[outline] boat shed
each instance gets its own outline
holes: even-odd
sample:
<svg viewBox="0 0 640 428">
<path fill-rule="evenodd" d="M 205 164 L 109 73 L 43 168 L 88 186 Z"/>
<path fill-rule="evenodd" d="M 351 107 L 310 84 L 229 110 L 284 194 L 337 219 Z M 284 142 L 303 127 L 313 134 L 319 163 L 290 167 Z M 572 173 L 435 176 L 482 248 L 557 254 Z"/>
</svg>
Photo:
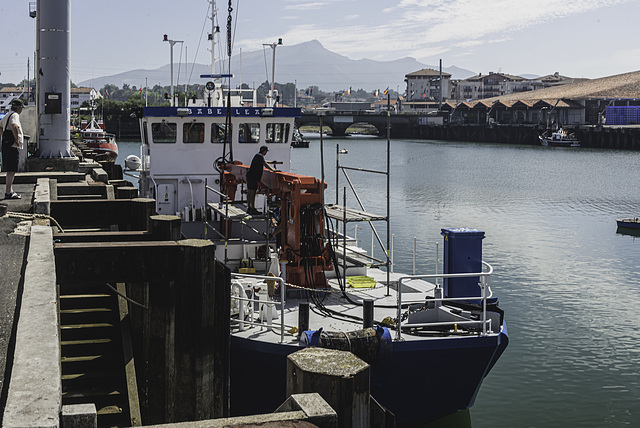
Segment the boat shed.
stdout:
<svg viewBox="0 0 640 428">
<path fill-rule="evenodd" d="M 604 125 L 607 107 L 616 106 L 640 106 L 640 70 L 618 75 L 595 79 L 578 81 L 574 83 L 537 90 L 517 93 L 473 101 L 448 101 L 443 104 L 442 109 L 451 113 L 450 123 L 467 124 L 520 124 L 543 125 L 557 124 L 562 126 L 571 125 Z"/>
</svg>

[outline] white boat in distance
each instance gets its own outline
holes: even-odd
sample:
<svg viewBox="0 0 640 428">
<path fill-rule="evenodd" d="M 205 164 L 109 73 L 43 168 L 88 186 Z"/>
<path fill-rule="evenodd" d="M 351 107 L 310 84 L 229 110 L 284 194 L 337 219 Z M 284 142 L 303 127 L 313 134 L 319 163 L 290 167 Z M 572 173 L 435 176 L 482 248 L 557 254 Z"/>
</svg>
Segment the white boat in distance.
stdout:
<svg viewBox="0 0 640 428">
<path fill-rule="evenodd" d="M 539 136 L 540 141 L 543 146 L 562 147 L 580 147 L 580 141 L 576 138 L 574 134 L 568 132 L 562 128 L 557 129 L 559 130 L 554 131 L 553 130 L 549 136 L 550 130 L 546 130 L 543 134 Z"/>
</svg>

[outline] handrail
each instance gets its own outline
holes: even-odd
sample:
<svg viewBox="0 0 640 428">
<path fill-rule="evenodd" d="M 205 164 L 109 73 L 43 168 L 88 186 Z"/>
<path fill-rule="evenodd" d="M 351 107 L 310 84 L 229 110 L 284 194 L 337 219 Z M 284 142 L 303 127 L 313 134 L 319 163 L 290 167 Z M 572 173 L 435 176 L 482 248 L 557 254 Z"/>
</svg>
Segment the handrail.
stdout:
<svg viewBox="0 0 640 428">
<path fill-rule="evenodd" d="M 486 291 L 489 287 L 489 283 L 488 279 L 493 272 L 493 267 L 482 260 L 482 265 L 488 267 L 488 271 L 476 273 L 431 274 L 403 276 L 398 279 L 397 296 L 397 323 L 396 340 L 402 340 L 401 335 L 402 324 L 401 313 L 403 303 L 402 300 L 402 287 L 403 281 L 419 279 L 449 278 L 480 277 L 479 285 L 482 291 L 480 298 L 482 301 L 482 314 L 483 336 L 487 336 L 486 300 L 488 297 Z M 454 301 L 477 300 L 479 296 L 470 296 L 468 297 L 460 297 L 452 298 L 438 297 L 430 298 L 429 301 Z M 448 322 L 443 324 L 461 324 L 465 322 Z M 443 323 L 431 323 L 428 325 L 435 325 Z M 421 300 L 412 303 L 419 303 L 424 302 Z M 404 302 L 405 305 L 411 302 Z M 436 288 L 440 288 L 438 284 Z M 476 323 L 479 321 L 473 321 Z"/>
<path fill-rule="evenodd" d="M 286 292 L 286 286 L 284 280 L 280 277 L 260 275 L 245 274 L 235 273 L 231 273 L 232 278 L 250 278 L 254 279 L 261 280 L 277 281 L 280 285 L 280 301 L 279 303 L 281 307 L 280 334 L 280 343 L 284 343 L 284 329 L 285 325 L 284 320 L 285 298 Z M 242 297 L 237 300 L 246 299 L 247 298 Z M 251 321 L 246 323 L 253 324 Z M 279 302 L 271 302 L 276 304 Z M 245 322 L 242 319 L 241 322 Z"/>
</svg>

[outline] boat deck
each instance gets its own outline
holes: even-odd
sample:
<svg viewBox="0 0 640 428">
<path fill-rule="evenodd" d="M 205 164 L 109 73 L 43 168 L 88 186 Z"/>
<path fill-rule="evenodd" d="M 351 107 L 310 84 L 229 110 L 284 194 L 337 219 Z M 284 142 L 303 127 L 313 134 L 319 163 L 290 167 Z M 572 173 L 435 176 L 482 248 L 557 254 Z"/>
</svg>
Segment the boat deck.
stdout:
<svg viewBox="0 0 640 428">
<path fill-rule="evenodd" d="M 317 301 L 321 303 L 323 307 L 336 313 L 335 317 L 327 317 L 315 309 L 310 310 L 309 318 L 309 329 L 314 330 L 321 328 L 328 331 L 354 331 L 362 328 L 361 321 L 351 321 L 342 316 L 348 316 L 362 318 L 363 306 L 351 304 L 342 294 L 337 279 L 331 279 L 327 282 L 331 285 L 329 289 L 309 291 L 302 289 L 296 290 L 294 285 L 289 287 L 285 304 L 285 343 L 298 344 L 298 336 L 290 331 L 294 327 L 298 327 L 298 307 L 301 302 L 307 302 L 307 293 L 315 293 Z M 366 277 L 371 278 L 362 282 L 376 284 L 372 287 L 355 288 L 347 285 L 347 292 L 352 301 L 360 302 L 365 299 L 374 299 L 374 323 L 378 323 L 387 317 L 394 319 L 397 315 L 397 289 L 400 278 L 407 275 L 402 274 L 390 273 L 389 287 L 387 287 L 387 273 L 375 268 L 366 268 Z M 232 324 L 232 334 L 238 336 L 276 343 L 280 343 L 280 310 L 273 316 L 271 329 L 267 325 L 269 320 L 264 320 L 265 325 L 251 326 L 245 323 L 245 331 L 239 331 L 237 317 Z M 412 300 L 423 302 L 428 298 L 433 297 L 435 285 L 429 282 L 419 279 L 403 281 L 403 301 Z M 258 318 L 259 306 L 264 302 L 254 303 L 255 317 Z M 406 340 L 411 340 L 411 335 L 406 335 Z"/>
</svg>

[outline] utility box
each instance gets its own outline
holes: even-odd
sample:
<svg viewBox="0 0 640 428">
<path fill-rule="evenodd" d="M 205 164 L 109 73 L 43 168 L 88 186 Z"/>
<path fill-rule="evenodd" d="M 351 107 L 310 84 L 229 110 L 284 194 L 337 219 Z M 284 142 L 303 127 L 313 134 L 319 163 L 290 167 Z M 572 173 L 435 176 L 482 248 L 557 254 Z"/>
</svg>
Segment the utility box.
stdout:
<svg viewBox="0 0 640 428">
<path fill-rule="evenodd" d="M 444 237 L 444 274 L 465 273 L 482 272 L 482 241 L 484 238 L 484 232 L 475 229 L 465 228 L 442 228 L 441 233 Z M 456 298 L 461 297 L 481 297 L 481 289 L 478 285 L 481 277 L 466 277 L 462 278 L 444 278 L 444 297 Z M 481 300 L 469 299 L 469 303 L 480 303 Z"/>
<path fill-rule="evenodd" d="M 62 93 L 47 92 L 45 95 L 45 114 L 62 114 Z"/>
</svg>

